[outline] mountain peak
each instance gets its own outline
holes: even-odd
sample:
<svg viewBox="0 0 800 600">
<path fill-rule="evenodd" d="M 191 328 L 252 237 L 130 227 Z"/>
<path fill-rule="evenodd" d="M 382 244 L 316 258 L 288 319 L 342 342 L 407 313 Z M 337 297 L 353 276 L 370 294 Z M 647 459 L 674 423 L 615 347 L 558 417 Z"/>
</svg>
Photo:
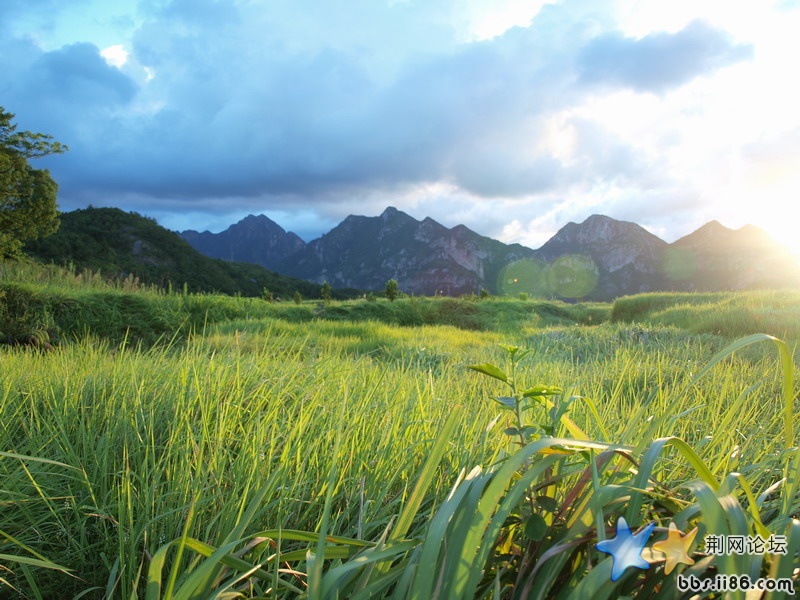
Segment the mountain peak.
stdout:
<svg viewBox="0 0 800 600">
<path fill-rule="evenodd" d="M 758 228 L 749 226 L 738 230 L 734 230 L 723 225 L 718 220 L 712 220 L 702 226 L 695 231 L 681 238 L 673 243 L 677 246 L 693 246 L 715 244 L 726 244 L 730 243 L 734 240 L 744 237 L 748 237 L 748 233 Z"/>
<path fill-rule="evenodd" d="M 725 234 L 733 232 L 733 230 L 723 225 L 717 220 L 711 220 L 699 228 L 695 233 L 703 232 L 705 234 L 715 234 L 713 235 Z"/>
<path fill-rule="evenodd" d="M 196 249 L 202 253 L 213 258 L 257 264 L 272 269 L 284 258 L 304 247 L 305 243 L 294 233 L 285 231 L 282 227 L 263 214 L 257 215 L 250 214 L 217 235 L 207 231 L 199 234 L 193 231 L 185 231 L 179 234 Z"/>
<path fill-rule="evenodd" d="M 412 220 L 416 221 L 415 219 L 406 213 L 397 209 L 396 207 L 392 206 L 387 206 L 381 214 L 379 218 L 384 222 L 395 219 L 400 218 L 407 220 Z"/>
<path fill-rule="evenodd" d="M 275 222 L 268 218 L 266 215 L 262 214 L 257 215 L 249 214 L 241 220 L 236 224 L 247 223 L 271 223 L 275 224 Z"/>
<path fill-rule="evenodd" d="M 538 258 L 549 263 L 571 255 L 579 255 L 593 264 L 599 278 L 597 288 L 588 292 L 595 298 L 611 298 L 627 293 L 634 293 L 655 290 L 658 285 L 658 266 L 667 243 L 635 223 L 617 220 L 606 215 L 594 214 L 579 224 L 572 222 L 563 227 L 536 252 Z"/>
<path fill-rule="evenodd" d="M 263 214 L 256 215 L 250 214 L 249 215 L 229 227 L 227 231 L 233 231 L 247 229 L 251 230 L 255 229 L 270 230 L 278 232 L 285 233 L 285 230 L 275 222 Z"/>
<path fill-rule="evenodd" d="M 600 214 L 592 214 L 580 224 L 586 226 L 595 226 L 603 224 L 619 223 L 623 223 L 625 221 L 619 221 L 613 218 L 606 215 Z"/>
<path fill-rule="evenodd" d="M 593 245 L 610 242 L 624 243 L 628 240 L 640 240 L 650 245 L 660 245 L 665 246 L 666 242 L 652 234 L 636 223 L 618 220 L 601 214 L 594 214 L 589 217 L 579 224 L 571 222 L 563 227 L 539 251 L 548 254 L 554 245 L 559 248 L 557 253 L 561 253 L 561 246 L 570 244 Z"/>
</svg>

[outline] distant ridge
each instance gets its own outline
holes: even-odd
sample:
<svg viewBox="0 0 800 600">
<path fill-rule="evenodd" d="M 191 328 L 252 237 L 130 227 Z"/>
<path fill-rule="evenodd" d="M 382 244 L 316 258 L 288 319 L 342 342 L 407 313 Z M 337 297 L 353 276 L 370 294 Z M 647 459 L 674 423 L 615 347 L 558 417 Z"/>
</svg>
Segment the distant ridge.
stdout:
<svg viewBox="0 0 800 600">
<path fill-rule="evenodd" d="M 144 283 L 166 288 L 172 284 L 174 290 L 181 290 L 185 284 L 189 292 L 218 292 L 232 295 L 261 296 L 265 287 L 275 295 L 290 299 L 297 290 L 305 298 L 319 297 L 319 286 L 308 282 L 287 277 L 253 264 L 236 263 L 213 259 L 198 252 L 177 234 L 161 226 L 151 219 L 115 208 L 90 208 L 62 213 L 60 229 L 52 236 L 27 244 L 26 253 L 41 260 L 58 264 L 70 263 L 80 270 L 87 269 L 98 271 L 107 277 L 124 278 L 132 274 Z"/>
<path fill-rule="evenodd" d="M 483 288 L 493 294 L 525 293 L 568 300 L 611 300 L 620 296 L 651 291 L 713 291 L 800 287 L 798 259 L 761 229 L 750 225 L 734 231 L 714 220 L 670 245 L 637 224 L 597 214 L 580 223 L 569 222 L 537 251 L 518 244 L 507 244 L 481 235 L 461 224 L 449 229 L 429 217 L 420 221 L 390 205 L 377 217 L 350 215 L 330 231 L 307 244 L 264 215 L 251 215 L 220 233 L 184 231 L 182 237 L 211 256 L 273 267 L 273 271 L 307 282 L 305 295 L 327 280 L 334 288 L 350 288 L 381 293 L 388 279 L 396 279 L 404 292 L 420 295 L 447 295 L 478 294 Z M 40 248 L 49 247 L 49 256 L 70 257 L 97 243 L 99 213 L 74 212 L 63 215 L 62 235 L 39 242 Z M 154 261 L 169 274 L 189 272 L 169 266 L 172 252 L 182 257 L 184 250 L 159 250 L 155 259 L 149 255 L 159 244 L 133 238 L 124 249 L 117 246 L 97 252 L 119 259 L 114 264 L 126 264 L 120 255 L 128 251 L 141 272 L 151 272 Z M 211 285 L 226 293 L 244 285 L 252 295 L 254 286 L 262 285 L 263 274 L 243 278 L 221 273 L 218 266 L 201 266 L 193 259 L 188 263 L 205 272 L 193 274 L 206 290 Z M 122 240 L 131 237 L 126 233 L 117 236 Z"/>
</svg>

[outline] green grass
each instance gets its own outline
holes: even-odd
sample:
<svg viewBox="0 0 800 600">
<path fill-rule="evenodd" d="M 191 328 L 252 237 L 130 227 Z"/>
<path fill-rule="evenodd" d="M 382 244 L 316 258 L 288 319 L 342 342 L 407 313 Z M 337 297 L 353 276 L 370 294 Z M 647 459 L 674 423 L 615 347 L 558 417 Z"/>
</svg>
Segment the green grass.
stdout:
<svg viewBox="0 0 800 600">
<path fill-rule="evenodd" d="M 793 340 L 800 340 L 800 291 L 753 291 L 733 293 L 703 293 L 645 294 L 619 299 L 615 301 L 610 317 L 612 321 L 643 323 L 662 326 L 672 326 L 694 333 L 710 333 L 730 337 L 738 337 L 760 332 Z"/>
<path fill-rule="evenodd" d="M 391 303 L 385 299 L 326 302 L 269 302 L 256 298 L 164 292 L 157 288 L 142 285 L 132 278 L 121 282 L 110 282 L 91 272 L 77 272 L 33 263 L 6 262 L 0 265 L 0 338 L 7 335 L 13 340 L 26 339 L 33 335 L 44 336 L 50 341 L 61 339 L 80 339 L 89 333 L 117 345 L 121 343 L 151 345 L 172 338 L 183 340 L 192 332 L 200 331 L 213 324 L 239 320 L 271 318 L 294 323 L 306 323 L 317 320 L 341 322 L 376 322 L 407 327 L 427 325 L 447 325 L 466 330 L 514 332 L 558 324 L 599 324 L 606 320 L 612 307 L 601 304 L 570 305 L 559 302 L 526 302 L 497 298 L 482 300 L 476 298 L 403 298 Z"/>
<path fill-rule="evenodd" d="M 63 335 L 53 351 L 0 345 L 0 596 L 16 598 L 371 598 L 554 598 L 677 597 L 676 572 L 702 577 L 720 573 L 795 578 L 800 544 L 800 455 L 795 448 L 798 422 L 790 347 L 762 334 L 740 339 L 758 311 L 773 311 L 769 322 L 793 343 L 795 297 L 787 294 L 686 295 L 624 298 L 611 305 L 573 305 L 535 300 L 431 298 L 292 304 L 237 298 L 158 293 L 150 289 L 123 290 L 100 281 L 85 284 L 39 271 L 2 281 L 4 321 L 30 328 L 44 315 Z M 612 558 L 594 548 L 597 541 L 613 536 L 615 523 L 623 515 L 634 528 L 654 521 L 658 527 L 652 541 L 663 538 L 668 524 L 701 530 L 691 550 L 696 563 L 666 574 L 662 555 L 654 551 L 650 570 L 628 569 L 618 581 L 610 581 Z M 703 554 L 704 534 L 787 535 L 788 555 L 714 557 Z M 728 329 L 716 330 L 679 310 L 729 315 Z"/>
<path fill-rule="evenodd" d="M 202 339 L 177 353 L 165 348 L 144 353 L 128 350 L 112 354 L 104 344 L 85 343 L 67 346 L 42 357 L 18 350 L 3 355 L 2 422 L 1 447 L 18 455 L 48 457 L 71 468 L 5 458 L 0 465 L 16 518 L 0 528 L 44 555 L 55 556 L 93 583 L 105 583 L 117 558 L 126 580 L 120 589 L 126 598 L 148 553 L 177 536 L 189 506 L 196 497 L 194 536 L 216 544 L 226 535 L 243 501 L 266 481 L 280 482 L 281 492 L 262 508 L 261 528 L 317 529 L 331 463 L 330 449 L 340 412 L 345 418 L 343 453 L 348 457 L 336 479 L 336 513 L 331 524 L 342 535 L 376 536 L 390 522 L 441 423 L 446 395 L 435 380 L 419 381 L 412 376 L 413 360 L 376 361 L 368 356 L 356 360 L 327 351 L 325 340 L 310 355 L 305 343 L 279 334 L 264 338 L 260 350 L 244 350 L 232 337 L 226 347 Z M 452 461 L 484 460 L 493 450 L 483 445 L 490 414 L 459 430 L 449 456 Z M 78 591 L 85 584 L 67 579 L 58 584 Z M 457 366 L 448 364 L 444 376 L 456 376 Z M 357 497 L 362 485 L 366 505 L 360 509 Z"/>
</svg>

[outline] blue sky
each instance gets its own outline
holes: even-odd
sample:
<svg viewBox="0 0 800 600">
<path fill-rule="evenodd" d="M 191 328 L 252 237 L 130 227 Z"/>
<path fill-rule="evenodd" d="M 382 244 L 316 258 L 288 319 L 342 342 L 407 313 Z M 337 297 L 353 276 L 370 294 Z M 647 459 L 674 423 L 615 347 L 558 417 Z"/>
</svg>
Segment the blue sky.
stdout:
<svg viewBox="0 0 800 600">
<path fill-rule="evenodd" d="M 4 0 L 0 5 L 0 106 L 15 114 L 21 128 L 49 133 L 70 147 L 69 153 L 40 161 L 60 184 L 59 207 L 114 206 L 152 216 L 168 227 L 220 230 L 250 213 L 263 213 L 308 240 L 325 232 L 349 214 L 377 215 L 390 204 L 420 219 L 429 216 L 450 227 L 462 223 L 484 235 L 537 248 L 565 224 L 598 213 L 636 222 L 670 242 L 714 218 L 731 228 L 755 223 L 787 243 L 796 243 L 787 214 L 800 198 L 800 86 L 795 85 L 796 59 L 800 54 L 800 1 L 623 0 L 607 1 L 431 0 Z"/>
</svg>

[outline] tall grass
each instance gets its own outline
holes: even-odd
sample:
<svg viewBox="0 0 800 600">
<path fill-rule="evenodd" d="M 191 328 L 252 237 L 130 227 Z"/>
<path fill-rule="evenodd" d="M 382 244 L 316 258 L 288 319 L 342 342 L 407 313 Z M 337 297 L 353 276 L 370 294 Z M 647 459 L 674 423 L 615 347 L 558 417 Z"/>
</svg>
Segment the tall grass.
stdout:
<svg viewBox="0 0 800 600">
<path fill-rule="evenodd" d="M 416 299 L 280 304 L 260 300 L 122 289 L 23 266 L 0 281 L 0 328 L 61 328 L 62 343 L 48 353 L 0 345 L 0 596 L 23 598 L 333 598 L 337 597 L 550 598 L 677 597 L 676 572 L 704 577 L 718 573 L 797 578 L 800 553 L 800 456 L 791 346 L 762 334 L 729 341 L 756 328 L 798 341 L 793 319 L 800 302 L 792 294 L 647 295 L 617 301 L 609 323 L 610 306 L 496 299 Z M 697 562 L 668 574 L 657 550 L 650 553 L 651 568 L 610 580 L 612 558 L 596 549 L 597 541 L 610 537 L 620 516 L 634 527 L 656 523 L 655 539 L 663 538 L 668 523 L 701 530 L 690 552 Z M 714 557 L 703 552 L 702 537 L 706 534 L 787 535 L 787 555 Z"/>
<path fill-rule="evenodd" d="M 456 364 L 444 365 L 440 379 L 416 377 L 410 362 L 336 356 L 323 347 L 308 355 L 305 342 L 276 335 L 263 338 L 259 351 L 244 351 L 233 336 L 224 348 L 201 340 L 177 353 L 168 349 L 110 351 L 106 344 L 87 341 L 40 356 L 19 350 L 4 353 L 0 404 L 0 447 L 16 456 L 46 457 L 70 468 L 5 456 L 0 461 L 8 501 L 0 529 L 43 556 L 59 557 L 59 563 L 74 570 L 84 581 L 58 577 L 58 589 L 82 590 L 88 581 L 94 586 L 112 585 L 124 597 L 142 589 L 141 578 L 149 559 L 163 543 L 179 536 L 191 506 L 194 517 L 190 535 L 213 544 L 222 542 L 254 490 L 271 481 L 275 491 L 259 510 L 259 527 L 315 530 L 319 523 L 331 468 L 333 436 L 342 413 L 344 424 L 341 461 L 333 486 L 335 497 L 331 528 L 341 534 L 374 537 L 385 527 L 402 502 L 447 409 L 450 393 L 441 382 L 456 378 Z M 481 462 L 494 452 L 484 432 L 490 413 L 459 429 L 448 455 L 453 463 Z M 466 382 L 460 395 L 469 396 Z"/>
<path fill-rule="evenodd" d="M 730 338 L 740 337 L 755 333 L 766 333 L 777 337 L 794 341 L 800 339 L 800 292 L 784 290 L 780 291 L 758 291 L 718 293 L 659 293 L 643 294 L 615 300 L 611 314 L 612 321 L 677 327 L 685 331 L 723 335 Z"/>
<path fill-rule="evenodd" d="M 787 344 L 765 335 L 755 335 L 732 344 L 716 355 L 687 385 L 695 386 L 737 350 L 762 342 L 773 342 L 778 350 L 782 389 L 778 410 L 783 419 L 782 454 L 762 457 L 748 468 L 781 471 L 774 483 L 709 466 L 703 456 L 679 437 L 669 436 L 647 441 L 664 423 L 659 418 L 643 431 L 636 447 L 585 441 L 583 432 L 566 415 L 565 397 L 555 403 L 545 400 L 554 389 L 540 384 L 524 391 L 516 377 L 518 359 L 531 351 L 508 347 L 510 372 L 487 362 L 471 368 L 508 386 L 514 395 L 497 397 L 500 404 L 515 415 L 515 426 L 505 432 L 513 438 L 526 437 L 520 449 L 484 473 L 477 467 L 464 479 L 462 473 L 447 500 L 437 509 L 425 534 L 412 550 L 405 547 L 387 551 L 382 547 L 368 548 L 349 561 L 322 576 L 330 597 L 366 598 L 377 592 L 389 592 L 396 598 L 442 597 L 587 598 L 678 596 L 675 574 L 650 550 L 651 564 L 643 574 L 628 570 L 612 578 L 612 564 L 618 557 L 598 558 L 592 541 L 606 539 L 606 527 L 624 517 L 635 526 L 649 519 L 652 527 L 669 522 L 685 530 L 694 525 L 704 534 L 731 536 L 785 536 L 786 553 L 707 555 L 681 572 L 702 579 L 719 573 L 753 581 L 767 575 L 791 586 L 800 580 L 796 567 L 800 556 L 799 483 L 800 455 L 793 443 L 794 367 Z M 522 413 L 533 404 L 525 400 L 535 400 L 550 409 L 552 429 L 530 420 L 523 428 Z M 365 579 L 365 568 L 373 562 L 386 565 L 383 577 Z M 675 476 L 675 459 L 693 470 L 692 476 Z M 551 436 L 561 428 L 573 433 L 572 439 Z M 779 500 L 769 499 L 781 487 Z M 742 587 L 732 597 L 745 597 Z M 689 496 L 677 492 L 688 488 Z M 764 490 L 756 497 L 752 490 Z"/>
<path fill-rule="evenodd" d="M 122 291 L 129 292 L 163 294 L 164 292 L 155 286 L 145 285 L 132 275 L 125 278 L 107 279 L 102 273 L 88 269 L 77 269 L 73 264 L 65 267 L 50 264 L 46 264 L 26 258 L 22 258 L 14 260 L 0 260 L 0 281 L 34 284 L 41 288 L 52 290 L 70 290 L 83 292 L 88 290 L 103 291 Z"/>
<path fill-rule="evenodd" d="M 679 439 L 693 449 L 714 486 L 692 490 L 712 507 L 721 491 L 740 499 L 744 516 L 768 528 L 797 514 L 797 500 L 766 491 L 793 484 L 786 427 L 796 426 L 770 351 L 753 344 L 721 359 L 702 372 L 724 343 L 716 337 L 687 338 L 677 330 L 612 325 L 541 330 L 512 340 L 532 350 L 515 375 L 521 384 L 559 384 L 573 400 L 566 414 L 592 442 L 575 441 L 557 418 L 551 441 L 541 438 L 523 452 L 502 432 L 515 422 L 493 399 L 498 386 L 466 370 L 467 364 L 488 361 L 502 366 L 505 352 L 495 344 L 509 335 L 444 327 L 398 328 L 383 324 L 318 321 L 312 324 L 250 319 L 220 325 L 180 347 L 158 346 L 142 351 L 88 338 L 41 356 L 20 349 L 3 351 L 0 397 L 0 472 L 4 485 L 0 549 L 5 584 L 23 597 L 131 597 L 194 590 L 228 589 L 244 595 L 282 597 L 382 593 L 423 595 L 432 589 L 468 595 L 509 595 L 546 581 L 575 593 L 608 585 L 592 566 L 607 565 L 592 544 L 630 504 L 634 488 L 648 491 L 628 522 L 652 518 L 691 521 L 693 500 L 683 487 L 699 473 L 678 442 L 653 446 L 657 439 Z M 735 471 L 761 503 L 756 508 L 724 481 Z M 535 425 L 555 422 L 544 404 L 525 413 Z M 631 575 L 614 590 L 638 590 L 646 583 Z M 464 562 L 486 565 L 480 570 L 457 576 Z M 435 562 L 439 579 L 418 579 Z M 454 547 L 480 548 L 477 554 L 451 554 Z M 551 550 L 574 548 L 557 561 Z M 645 472 L 636 469 L 647 456 L 653 456 Z"/>
</svg>

